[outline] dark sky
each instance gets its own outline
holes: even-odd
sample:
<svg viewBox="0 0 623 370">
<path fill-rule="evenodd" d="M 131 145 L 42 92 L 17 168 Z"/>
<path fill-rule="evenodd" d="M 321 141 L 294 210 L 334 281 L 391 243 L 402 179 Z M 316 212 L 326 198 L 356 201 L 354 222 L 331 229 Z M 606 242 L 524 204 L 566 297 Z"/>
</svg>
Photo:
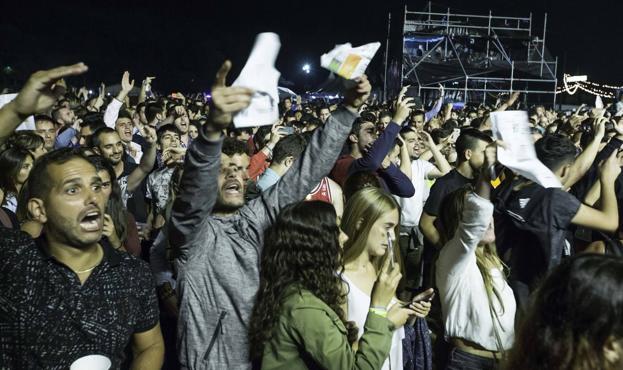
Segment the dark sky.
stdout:
<svg viewBox="0 0 623 370">
<path fill-rule="evenodd" d="M 75 82 L 93 85 L 102 80 L 109 84 L 117 83 L 126 68 L 139 80 L 148 75 L 158 76 L 153 88 L 167 90 L 199 90 L 208 88 L 218 66 L 226 57 L 232 59 L 235 69 L 233 78 L 243 65 L 250 50 L 256 33 L 263 31 L 275 31 L 281 36 L 282 47 L 277 66 L 284 77 L 300 86 L 316 84 L 326 78 L 326 72 L 319 70 L 319 56 L 332 48 L 334 44 L 349 41 L 356 45 L 374 41 L 385 42 L 388 14 L 391 10 L 394 20 L 401 20 L 405 2 L 388 0 L 334 1 L 301 1 L 275 2 L 258 0 L 251 2 L 228 0 L 219 2 L 174 0 L 165 2 L 155 1 L 52 1 L 40 2 L 4 0 L 0 6 L 0 66 L 11 65 L 15 70 L 15 79 L 23 78 L 35 69 L 84 60 L 91 68 L 88 74 Z M 564 64 L 566 72 L 588 74 L 591 81 L 606 83 L 623 83 L 620 10 L 615 8 L 615 2 L 602 0 L 584 1 L 525 0 L 521 1 L 480 0 L 476 1 L 441 1 L 434 4 L 476 14 L 487 14 L 490 8 L 495 14 L 511 16 L 528 16 L 532 12 L 540 33 L 544 13 L 549 12 L 547 44 L 551 53 L 559 56 L 559 70 Z M 392 24 L 394 30 L 391 48 L 400 49 L 399 21 Z M 300 70 L 304 62 L 310 62 L 315 73 L 306 77 Z M 382 48 L 374 59 L 372 69 L 381 71 Z M 420 1 L 407 1 L 410 8 L 421 11 L 426 3 Z"/>
</svg>

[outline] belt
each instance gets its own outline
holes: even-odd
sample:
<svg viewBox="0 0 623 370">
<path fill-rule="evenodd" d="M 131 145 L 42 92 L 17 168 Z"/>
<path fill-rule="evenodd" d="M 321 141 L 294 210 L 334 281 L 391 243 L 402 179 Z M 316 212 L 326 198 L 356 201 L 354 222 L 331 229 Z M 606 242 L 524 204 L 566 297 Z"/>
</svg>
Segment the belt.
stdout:
<svg viewBox="0 0 623 370">
<path fill-rule="evenodd" d="M 450 340 L 452 344 L 458 349 L 467 353 L 481 357 L 497 360 L 501 359 L 503 357 L 499 351 L 491 351 L 484 349 L 476 344 L 461 338 L 451 338 Z"/>
</svg>

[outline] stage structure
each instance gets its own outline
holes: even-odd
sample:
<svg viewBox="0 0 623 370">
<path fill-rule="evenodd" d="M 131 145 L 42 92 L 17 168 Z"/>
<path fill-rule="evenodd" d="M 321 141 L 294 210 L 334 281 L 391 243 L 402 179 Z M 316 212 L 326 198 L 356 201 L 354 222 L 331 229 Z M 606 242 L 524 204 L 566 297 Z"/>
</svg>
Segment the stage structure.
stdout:
<svg viewBox="0 0 623 370">
<path fill-rule="evenodd" d="M 405 12 L 403 30 L 403 59 L 401 77 L 403 85 L 417 86 L 420 97 L 425 99 L 434 98 L 440 84 L 444 85 L 447 96 L 463 102 L 493 103 L 499 94 L 514 91 L 522 91 L 528 93 L 531 100 L 555 104 L 557 85 L 557 58 L 552 57 L 545 47 L 547 20 L 547 13 L 545 15 L 542 35 L 534 36 L 532 13 L 528 18 L 495 16 L 490 11 L 488 15 L 462 14 L 453 12 L 450 8 L 435 11 L 429 2 L 424 11 L 410 11 L 405 5 Z"/>
</svg>

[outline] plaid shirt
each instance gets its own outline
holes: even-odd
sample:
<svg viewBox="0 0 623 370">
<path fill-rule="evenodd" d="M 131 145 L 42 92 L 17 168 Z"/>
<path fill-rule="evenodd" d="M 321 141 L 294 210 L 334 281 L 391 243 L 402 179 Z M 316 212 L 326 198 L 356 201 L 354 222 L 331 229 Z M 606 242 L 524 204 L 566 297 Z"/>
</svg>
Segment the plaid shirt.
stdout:
<svg viewBox="0 0 623 370">
<path fill-rule="evenodd" d="M 34 240 L 23 232 L 0 228 L 0 279 L 3 285 L 0 293 L 0 369 L 29 369 L 33 368 L 66 369 L 78 358 L 92 354 L 101 354 L 111 359 L 113 369 L 118 368 L 124 359 L 124 351 L 132 335 L 152 329 L 159 321 L 159 313 L 152 275 L 147 264 L 125 253 L 119 253 L 109 246 L 103 244 L 104 256 L 101 262 L 82 286 L 76 274 L 49 254 L 43 247 L 45 239 L 41 238 Z"/>
</svg>

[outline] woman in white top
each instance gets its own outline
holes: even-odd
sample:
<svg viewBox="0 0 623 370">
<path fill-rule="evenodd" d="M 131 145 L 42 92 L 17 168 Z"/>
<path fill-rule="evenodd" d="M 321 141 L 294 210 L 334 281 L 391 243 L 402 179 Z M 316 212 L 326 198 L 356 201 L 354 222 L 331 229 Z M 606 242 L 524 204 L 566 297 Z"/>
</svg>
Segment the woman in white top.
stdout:
<svg viewBox="0 0 623 370">
<path fill-rule="evenodd" d="M 447 369 L 497 369 L 502 352 L 511 348 L 514 338 L 514 323 L 516 304 L 513 293 L 506 281 L 503 271 L 503 265 L 496 252 L 493 224 L 493 206 L 489 200 L 490 190 L 489 180 L 485 174 L 481 174 L 475 193 L 466 188 L 460 189 L 446 197 L 442 203 L 442 212 L 440 216 L 442 227 L 441 235 L 444 246 L 441 250 L 436 265 L 436 283 L 439 291 L 445 325 L 445 336 L 453 346 Z M 495 148 L 487 148 L 488 164 L 495 163 Z"/>
<path fill-rule="evenodd" d="M 382 190 L 370 186 L 359 191 L 350 198 L 346 204 L 341 224 L 341 228 L 348 237 L 348 241 L 344 244 L 344 252 L 345 270 L 343 274 L 343 278 L 348 286 L 347 306 L 345 310 L 348 321 L 354 321 L 359 329 L 359 339 L 363 333 L 364 324 L 370 307 L 370 296 L 381 266 L 386 258 L 399 251 L 399 246 L 389 249 L 390 244 L 394 245 L 399 225 L 399 209 L 394 199 Z M 394 370 L 403 368 L 402 353 L 402 340 L 405 335 L 402 326 L 394 331 L 390 353 L 382 368 Z M 398 309 L 405 304 L 394 298 L 389 306 L 379 308 L 383 310 L 389 309 L 388 318 L 394 315 L 404 314 L 404 310 Z M 430 309 L 430 303 L 426 302 L 412 303 L 411 307 L 417 312 L 417 317 L 425 317 Z M 393 260 L 400 261 L 397 255 Z"/>
</svg>

